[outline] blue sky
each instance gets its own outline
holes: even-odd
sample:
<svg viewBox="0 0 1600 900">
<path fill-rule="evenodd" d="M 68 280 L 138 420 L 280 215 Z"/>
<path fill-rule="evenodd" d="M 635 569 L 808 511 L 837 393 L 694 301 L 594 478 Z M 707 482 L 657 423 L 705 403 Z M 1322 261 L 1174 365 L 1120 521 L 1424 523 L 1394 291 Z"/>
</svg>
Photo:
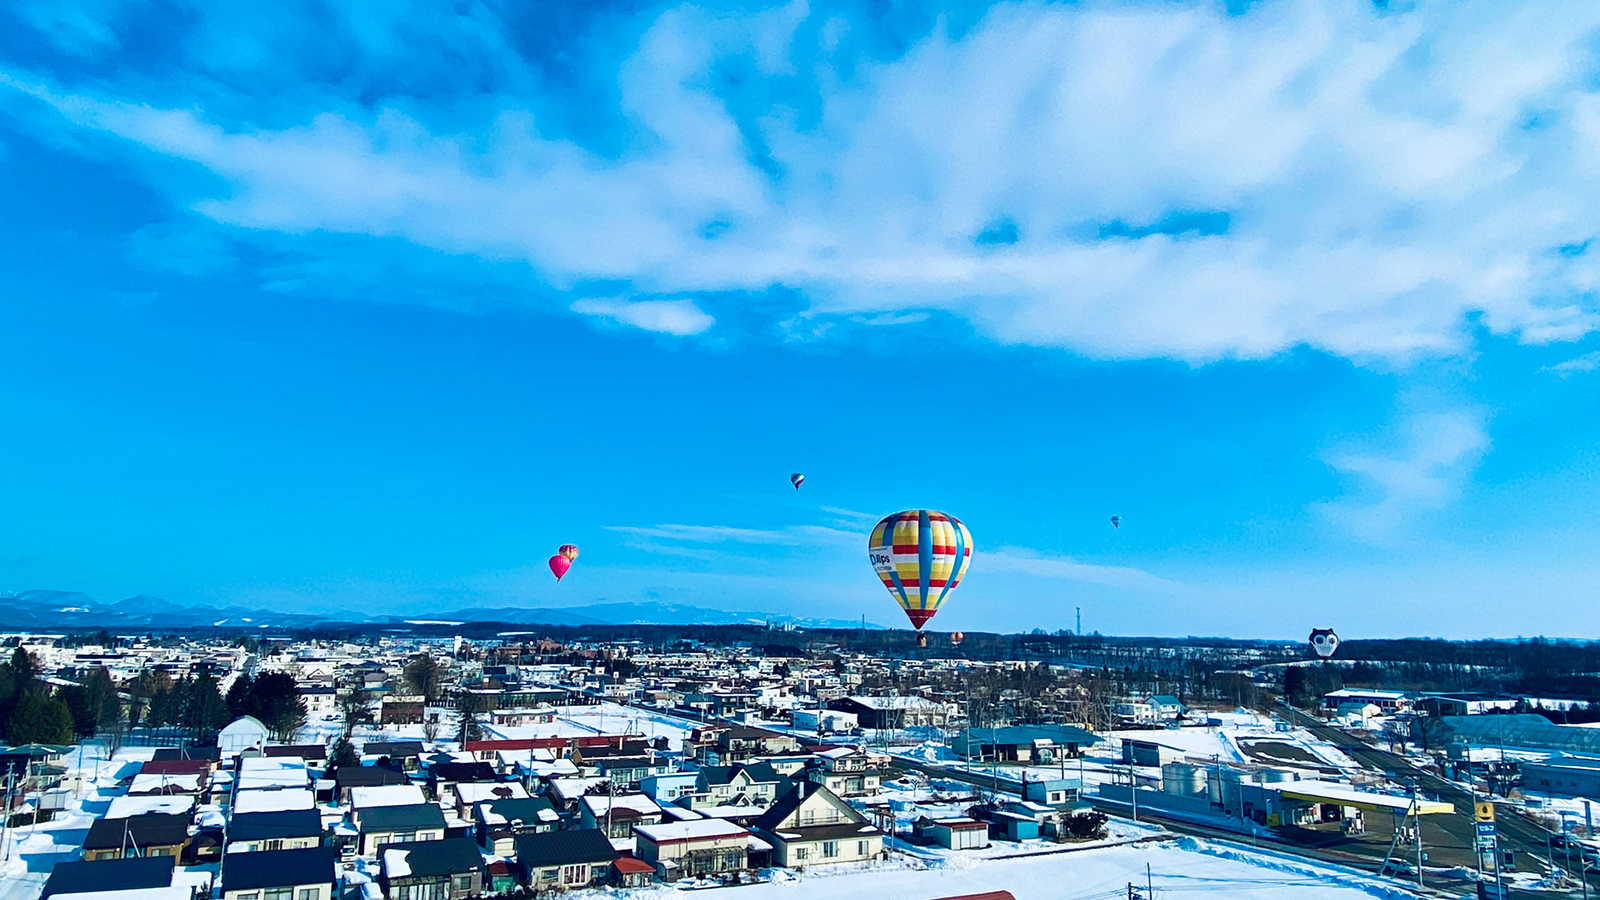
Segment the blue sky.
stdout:
<svg viewBox="0 0 1600 900">
<path fill-rule="evenodd" d="M 1109 633 L 1293 636 L 1330 624 L 1345 636 L 1595 634 L 1600 271 L 1590 248 L 1600 229 L 1600 10 L 1569 3 L 593 4 L 255 4 L 18 0 L 0 14 L 0 591 L 78 589 L 107 600 L 145 592 L 179 602 L 428 613 L 464 607 L 650 601 L 899 622 L 862 552 L 871 522 L 900 508 L 940 508 L 966 521 L 978 547 L 969 576 L 931 627 L 986 629 L 1090 627 Z M 564 541 L 584 553 L 559 587 L 543 562 Z"/>
</svg>

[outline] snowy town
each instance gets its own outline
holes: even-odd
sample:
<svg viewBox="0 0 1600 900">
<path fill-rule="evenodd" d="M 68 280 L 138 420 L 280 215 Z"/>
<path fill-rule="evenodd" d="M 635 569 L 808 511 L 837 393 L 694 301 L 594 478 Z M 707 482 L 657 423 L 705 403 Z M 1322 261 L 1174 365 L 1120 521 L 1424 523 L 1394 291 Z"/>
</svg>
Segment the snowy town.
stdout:
<svg viewBox="0 0 1600 900">
<path fill-rule="evenodd" d="M 1101 697 L 1092 671 L 1031 661 L 849 654 L 786 631 L 768 645 L 545 640 L 393 637 L 344 641 L 10 634 L 1 683 L 7 689 L 2 900 L 201 900 L 434 900 L 594 891 L 640 898 L 721 886 L 759 892 L 800 884 L 808 896 L 1081 898 L 1153 897 L 1191 890 L 1244 898 L 1467 895 L 1493 889 L 1579 897 L 1598 858 L 1588 799 L 1600 797 L 1600 730 L 1552 721 L 1560 702 L 1492 694 L 1430 694 L 1345 687 L 1323 693 L 1304 711 L 1275 701 L 1272 691 L 1322 668 L 1316 661 L 1260 667 L 1254 708 L 1160 694 Z"/>
</svg>

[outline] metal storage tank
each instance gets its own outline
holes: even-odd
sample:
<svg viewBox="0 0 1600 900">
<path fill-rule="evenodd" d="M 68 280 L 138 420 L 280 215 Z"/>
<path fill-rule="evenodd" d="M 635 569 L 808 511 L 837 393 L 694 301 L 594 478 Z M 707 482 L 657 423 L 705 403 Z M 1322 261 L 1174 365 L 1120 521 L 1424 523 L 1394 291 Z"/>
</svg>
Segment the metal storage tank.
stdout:
<svg viewBox="0 0 1600 900">
<path fill-rule="evenodd" d="M 1192 797 L 1207 794 L 1208 774 L 1203 767 L 1190 764 L 1173 762 L 1162 766 L 1162 788 L 1165 793 Z"/>
</svg>

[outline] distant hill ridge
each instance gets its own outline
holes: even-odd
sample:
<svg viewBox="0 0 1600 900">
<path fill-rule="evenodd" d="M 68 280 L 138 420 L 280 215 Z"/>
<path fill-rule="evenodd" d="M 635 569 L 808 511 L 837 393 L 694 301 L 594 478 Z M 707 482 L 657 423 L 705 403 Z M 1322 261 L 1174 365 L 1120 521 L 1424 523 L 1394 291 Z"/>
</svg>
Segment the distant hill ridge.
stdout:
<svg viewBox="0 0 1600 900">
<path fill-rule="evenodd" d="M 779 623 L 811 627 L 847 628 L 861 626 L 858 621 L 804 618 L 749 611 L 724 611 L 685 605 L 612 602 L 561 608 L 533 607 L 473 607 L 444 612 L 409 615 L 373 615 L 341 610 L 317 614 L 289 613 L 239 607 L 185 606 L 156 597 L 143 595 L 105 604 L 81 592 L 40 589 L 0 597 L 0 628 L 138 628 L 257 627 L 302 628 L 348 623 L 475 622 L 561 626 L 654 624 L 663 625 L 709 625 Z"/>
</svg>

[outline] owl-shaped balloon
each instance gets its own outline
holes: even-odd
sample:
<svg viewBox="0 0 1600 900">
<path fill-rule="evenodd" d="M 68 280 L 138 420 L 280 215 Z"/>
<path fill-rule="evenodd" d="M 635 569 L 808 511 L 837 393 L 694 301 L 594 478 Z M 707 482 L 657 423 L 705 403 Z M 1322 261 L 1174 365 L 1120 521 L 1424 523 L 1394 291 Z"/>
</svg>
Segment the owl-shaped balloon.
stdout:
<svg viewBox="0 0 1600 900">
<path fill-rule="evenodd" d="M 1333 656 L 1339 645 L 1339 638 L 1332 629 L 1314 629 L 1311 633 L 1309 639 L 1311 649 L 1321 659 L 1327 659 Z"/>
</svg>

